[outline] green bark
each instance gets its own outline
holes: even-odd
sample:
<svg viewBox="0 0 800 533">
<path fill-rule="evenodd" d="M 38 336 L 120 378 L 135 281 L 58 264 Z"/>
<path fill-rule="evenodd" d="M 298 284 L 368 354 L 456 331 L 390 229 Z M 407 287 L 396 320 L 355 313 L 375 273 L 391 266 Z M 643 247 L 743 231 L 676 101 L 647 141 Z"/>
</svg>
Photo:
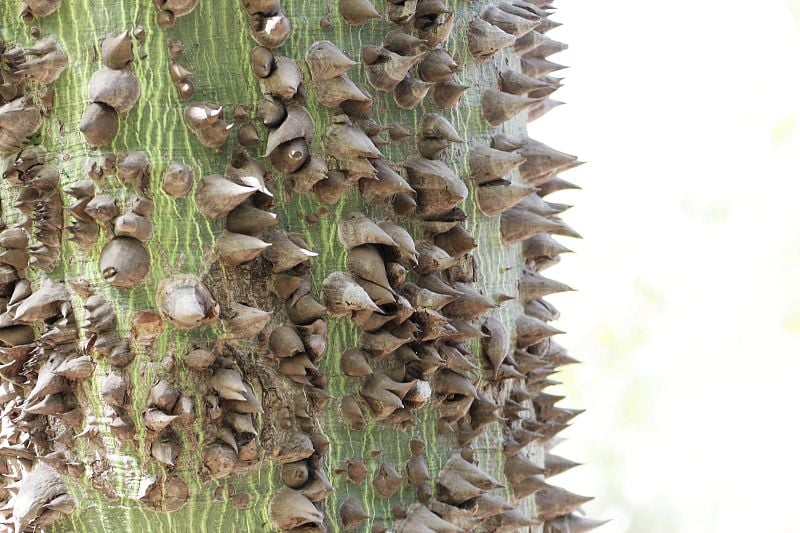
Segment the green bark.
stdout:
<svg viewBox="0 0 800 533">
<path fill-rule="evenodd" d="M 195 169 L 195 193 L 202 176 L 222 173 L 236 148 L 235 132 L 220 149 L 205 149 L 184 123 L 184 106 L 169 76 L 168 42 L 180 41 L 186 51 L 180 61 L 190 72 L 197 91 L 189 102 L 211 102 L 222 105 L 229 121 L 236 105 L 248 106 L 251 118 L 262 96 L 248 60 L 253 43 L 248 32 L 248 17 L 238 2 L 201 0 L 194 12 L 177 19 L 174 27 L 166 31 L 156 25 L 156 9 L 150 2 L 66 0 L 56 12 L 32 23 L 45 35 L 56 35 L 69 56 L 69 66 L 53 85 L 57 101 L 36 138 L 60 171 L 62 188 L 85 177 L 86 163 L 109 152 L 145 151 L 150 159 L 154 233 L 148 245 L 151 261 L 149 280 L 133 289 L 115 289 L 104 280 L 97 265 L 108 231 L 90 251 L 64 240 L 60 265 L 47 276 L 56 281 L 84 279 L 114 304 L 121 336 L 131 331 L 134 311 L 155 310 L 158 282 L 172 275 L 188 272 L 203 277 L 223 308 L 236 301 L 274 312 L 267 329 L 288 322 L 281 302 L 272 295 L 268 264 L 263 258 L 239 267 L 224 267 L 213 260 L 212 245 L 224 228 L 224 217 L 212 221 L 200 212 L 191 192 L 186 199 L 172 199 L 161 191 L 163 170 L 172 162 L 183 162 Z M 178 361 L 192 347 L 225 334 L 219 325 L 184 331 L 167 324 L 152 344 L 134 341 L 135 360 L 124 370 L 131 382 L 130 414 L 146 411 L 149 386 L 159 377 L 170 377 L 183 392 L 194 396 L 198 417 L 194 425 L 179 432 L 182 449 L 177 468 L 167 469 L 148 457 L 145 426 L 137 415 L 135 446 L 118 442 L 102 426 L 99 438 L 79 437 L 75 440 L 79 455 L 88 463 L 100 452 L 110 464 L 109 479 L 117 500 L 92 486 L 87 477 L 67 478 L 79 508 L 51 529 L 55 531 L 273 531 L 266 506 L 281 484 L 279 467 L 269 457 L 282 430 L 277 423 L 280 406 L 302 390 L 282 377 L 266 351 L 265 335 L 254 341 L 232 343 L 244 373 L 267 403 L 266 413 L 258 417 L 260 464 L 239 474 L 214 482 L 201 469 L 208 420 L 203 408 L 201 377 L 177 363 L 172 371 L 158 364 L 170 356 Z M 336 401 L 347 394 L 359 395 L 359 382 L 342 374 L 339 357 L 345 349 L 359 346 L 359 328 L 348 318 L 329 318 L 326 354 L 319 367 L 328 377 L 327 392 L 333 397 L 312 423 L 332 441 L 324 464 L 335 490 L 320 504 L 332 531 L 342 530 L 336 513 L 346 498 L 356 498 L 373 521 L 391 524 L 393 506 L 408 507 L 415 499 L 414 488 L 406 485 L 392 498 L 382 498 L 371 488 L 372 475 L 382 461 L 394 465 L 402 474 L 412 438 L 428 443 L 425 458 L 433 478 L 459 444 L 452 435 L 437 435 L 439 413 L 431 403 L 417 413 L 418 421 L 407 432 L 390 423 L 371 420 L 363 432 L 344 425 Z M 517 295 L 522 256 L 521 244 L 504 245 L 500 239 L 500 216 L 486 216 L 478 209 L 467 163 L 468 146 L 491 143 L 491 133 L 524 134 L 527 121 L 524 113 L 494 129 L 481 117 L 481 95 L 486 87 L 495 87 L 499 65 L 520 70 L 520 59 L 508 48 L 485 62 L 472 58 L 464 35 L 476 6 L 451 1 L 457 23 L 444 46 L 462 67 L 456 79 L 470 86 L 454 111 L 440 111 L 428 98 L 413 111 L 398 109 L 390 93 L 371 90 L 361 64 L 348 72 L 351 78 L 369 88 L 375 101 L 372 118 L 380 124 L 402 123 L 413 132 L 425 112 L 441 112 L 469 143 L 450 147 L 445 161 L 468 185 L 471 193 L 460 205 L 468 216 L 464 226 L 478 244 L 472 254 L 479 270 L 474 288 L 491 299 Z M 97 55 L 102 36 L 142 26 L 147 36 L 135 49 L 132 69 L 141 84 L 141 98 L 130 112 L 123 114 L 119 132 L 111 145 L 92 150 L 77 129 L 87 102 L 87 84 L 100 65 Z M 319 298 L 322 282 L 332 271 L 346 271 L 347 252 L 337 239 L 337 227 L 348 214 L 361 211 L 376 220 L 393 217 L 389 209 L 364 203 L 354 185 L 334 205 L 323 206 L 314 194 L 290 194 L 278 172 L 271 182 L 280 229 L 301 235 L 319 256 L 309 262 L 315 295 Z M 285 1 L 282 7 L 294 27 L 290 39 L 274 53 L 294 59 L 302 67 L 307 96 L 304 104 L 315 120 L 316 132 L 310 144 L 311 153 L 323 155 L 322 135 L 331 123 L 333 111 L 318 104 L 302 59 L 313 42 L 328 39 L 358 62 L 363 45 L 379 45 L 393 24 L 379 19 L 354 28 L 337 15 L 338 3 L 313 0 L 305 2 Z M 143 474 L 180 476 L 190 489 L 189 501 L 175 512 L 154 512 L 136 499 Z M 472 445 L 478 465 L 504 483 L 503 425 L 495 422 Z M 81 385 L 78 396 L 87 415 L 105 416 L 99 386 L 109 364 L 99 360 L 95 379 Z M 4 6 L 0 18 L 3 38 L 26 45 L 33 43 L 29 28 Z M 335 472 L 349 458 L 365 458 L 369 471 L 366 482 L 357 487 Z M 399 164 L 416 151 L 414 137 L 403 142 L 380 147 L 388 161 Z M 124 205 L 136 192 L 111 176 L 96 187 Z M 514 319 L 524 311 L 516 298 L 485 315 L 497 317 L 513 331 Z M 495 385 L 477 372 L 473 381 L 497 402 L 504 402 L 510 382 Z M 4 220 L 9 227 L 21 218 L 11 207 L 18 192 L 3 183 Z M 214 497 L 225 484 L 251 497 L 243 510 L 233 498 Z M 532 497 L 516 502 L 516 507 L 531 516 L 536 512 Z M 544 451 L 536 444 L 527 447 L 528 456 L 541 463 Z M 82 299 L 73 294 L 72 306 L 80 325 L 83 311 Z M 424 233 L 412 219 L 400 222 L 420 239 Z M 250 152 L 268 169 L 262 145 Z M 480 343 L 470 342 L 474 361 L 480 365 Z M 514 502 L 510 489 L 502 488 L 491 493 Z M 329 16 L 332 26 L 322 30 L 319 21 Z M 35 283 L 44 273 L 28 269 Z M 375 0 L 379 12 L 385 7 L 381 0 Z"/>
</svg>

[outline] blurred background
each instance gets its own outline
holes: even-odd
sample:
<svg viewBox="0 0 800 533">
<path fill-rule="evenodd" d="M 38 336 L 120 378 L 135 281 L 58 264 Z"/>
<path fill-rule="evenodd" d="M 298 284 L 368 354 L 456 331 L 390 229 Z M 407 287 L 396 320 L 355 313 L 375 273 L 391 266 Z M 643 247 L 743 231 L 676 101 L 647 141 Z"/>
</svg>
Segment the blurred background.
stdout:
<svg viewBox="0 0 800 533">
<path fill-rule="evenodd" d="M 586 464 L 556 478 L 559 485 L 597 498 L 585 507 L 591 517 L 612 519 L 602 533 L 800 532 L 794 509 L 800 465 L 800 112 L 800 0 L 710 0 L 666 6 L 639 0 L 560 0 L 555 18 L 565 25 L 548 34 L 571 47 L 550 59 L 571 66 L 557 98 L 568 102 L 531 125 L 532 137 L 590 162 L 564 175 L 584 189 L 560 193 L 552 199 L 577 204 L 564 218 L 584 236 L 583 242 L 564 242 L 577 252 L 546 273 L 581 290 L 552 299 L 564 318 L 556 325 L 569 332 L 559 341 L 586 364 L 564 369 L 563 406 L 588 408 L 565 433 L 569 439 L 554 451 Z"/>
</svg>

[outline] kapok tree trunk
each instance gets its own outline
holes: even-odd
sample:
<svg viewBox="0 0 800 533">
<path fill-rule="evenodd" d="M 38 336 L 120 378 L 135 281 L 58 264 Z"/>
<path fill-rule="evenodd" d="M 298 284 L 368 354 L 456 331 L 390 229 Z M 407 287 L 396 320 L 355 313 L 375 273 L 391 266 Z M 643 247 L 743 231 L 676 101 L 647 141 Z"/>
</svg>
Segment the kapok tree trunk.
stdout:
<svg viewBox="0 0 800 533">
<path fill-rule="evenodd" d="M 478 531 L 583 532 L 599 524 L 573 512 L 586 500 L 545 481 L 574 464 L 549 452 L 576 411 L 554 405 L 561 398 L 545 392 L 557 367 L 574 361 L 551 339 L 558 312 L 541 298 L 569 287 L 539 274 L 567 250 L 550 235 L 577 235 L 558 216 L 568 207 L 542 198 L 571 184 L 556 175 L 578 161 L 527 137 L 525 125 L 557 104 L 548 97 L 560 84 L 550 73 L 562 67 L 545 59 L 565 46 L 543 35 L 555 26 L 549 0 L 508 0 L 491 6 L 441 0 L 285 0 L 137 0 L 28 0 L 17 9 L 6 0 L 1 7 L 0 154 L 5 158 L 0 263 L 0 400 L 3 410 L 0 444 L 4 530 L 103 531 Z"/>
</svg>

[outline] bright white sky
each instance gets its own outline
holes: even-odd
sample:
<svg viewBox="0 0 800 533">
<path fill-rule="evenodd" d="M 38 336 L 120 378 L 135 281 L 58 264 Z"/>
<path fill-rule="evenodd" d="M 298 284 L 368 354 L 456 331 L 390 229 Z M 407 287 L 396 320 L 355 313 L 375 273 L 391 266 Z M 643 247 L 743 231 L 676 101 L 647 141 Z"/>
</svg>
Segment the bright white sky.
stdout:
<svg viewBox="0 0 800 533">
<path fill-rule="evenodd" d="M 570 44 L 570 50 L 551 58 L 568 65 L 566 85 L 555 97 L 568 103 L 531 125 L 532 136 L 590 162 L 564 176 L 585 188 L 552 199 L 578 204 L 565 218 L 586 239 L 566 244 L 578 252 L 547 273 L 581 290 L 552 300 L 565 316 L 558 325 L 570 333 L 561 342 L 587 364 L 564 371 L 568 406 L 589 408 L 565 434 L 570 439 L 554 451 L 588 464 L 553 479 L 560 485 L 598 498 L 585 507 L 592 517 L 614 519 L 602 533 L 800 533 L 796 510 L 800 476 L 800 0 L 715 0 L 667 4 L 637 0 L 560 0 L 556 19 L 566 24 L 550 34 Z"/>
</svg>

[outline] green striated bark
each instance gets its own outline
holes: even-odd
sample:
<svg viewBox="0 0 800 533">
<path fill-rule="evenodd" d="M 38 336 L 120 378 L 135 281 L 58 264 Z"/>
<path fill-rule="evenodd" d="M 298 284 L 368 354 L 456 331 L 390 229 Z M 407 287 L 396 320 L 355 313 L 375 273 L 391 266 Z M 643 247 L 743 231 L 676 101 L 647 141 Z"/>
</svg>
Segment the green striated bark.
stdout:
<svg viewBox="0 0 800 533">
<path fill-rule="evenodd" d="M 235 132 L 220 149 L 205 149 L 185 124 L 183 103 L 168 75 L 168 42 L 181 41 L 185 52 L 179 62 L 190 71 L 196 90 L 191 102 L 211 102 L 222 105 L 230 122 L 235 105 L 247 106 L 250 117 L 262 96 L 248 60 L 253 43 L 248 32 L 248 17 L 237 1 L 201 0 L 194 12 L 176 19 L 175 27 L 165 31 L 156 24 L 156 8 L 147 0 L 65 0 L 57 11 L 32 23 L 45 35 L 56 35 L 69 57 L 69 66 L 52 86 L 57 98 L 36 138 L 60 172 L 62 188 L 84 178 L 87 162 L 110 152 L 146 151 L 150 161 L 154 233 L 148 245 L 152 264 L 148 281 L 132 289 L 116 289 L 104 281 L 97 265 L 100 252 L 109 235 L 107 231 L 92 250 L 83 250 L 64 239 L 61 264 L 46 276 L 56 281 L 84 279 L 113 303 L 121 336 L 129 336 L 135 311 L 155 310 L 158 282 L 179 272 L 201 275 L 224 309 L 236 301 L 273 312 L 271 321 L 258 340 L 229 342 L 225 351 L 235 350 L 239 365 L 265 405 L 265 413 L 256 419 L 261 462 L 223 480 L 210 480 L 201 465 L 210 420 L 203 408 L 204 378 L 180 365 L 181 357 L 192 347 L 224 336 L 224 327 L 208 326 L 184 332 L 167 323 L 152 343 L 133 339 L 134 360 L 125 371 L 131 382 L 130 413 L 144 413 L 150 386 L 156 379 L 169 377 L 182 392 L 193 396 L 198 416 L 194 425 L 178 432 L 182 450 L 176 468 L 166 469 L 147 456 L 148 432 L 139 416 L 133 416 L 137 432 L 134 446 L 117 441 L 101 423 L 98 437 L 76 437 L 75 446 L 91 475 L 93 460 L 103 456 L 111 468 L 105 471 L 114 500 L 84 477 L 66 477 L 79 507 L 54 527 L 51 531 L 273 531 L 266 506 L 281 483 L 278 466 L 269 458 L 281 433 L 279 410 L 301 389 L 281 376 L 265 345 L 269 329 L 288 322 L 282 303 L 273 295 L 269 263 L 262 258 L 238 267 L 224 267 L 214 260 L 212 246 L 224 228 L 224 217 L 211 221 L 200 212 L 191 194 L 185 199 L 172 199 L 161 191 L 162 172 L 171 162 L 183 162 L 195 169 L 195 193 L 202 175 L 222 174 L 236 147 Z M 392 523 L 392 507 L 410 505 L 415 499 L 414 488 L 406 485 L 390 499 L 380 497 L 370 483 L 380 462 L 392 463 L 402 474 L 412 438 L 428 443 L 425 458 L 433 478 L 459 444 L 452 435 L 440 434 L 438 409 L 430 403 L 417 413 L 418 421 L 407 432 L 390 423 L 371 420 L 363 432 L 347 428 L 338 409 L 338 399 L 349 393 L 358 396 L 359 382 L 342 374 L 339 355 L 346 349 L 359 346 L 359 328 L 348 318 L 328 318 L 327 351 L 319 369 L 328 376 L 327 392 L 332 398 L 311 423 L 332 441 L 323 463 L 335 490 L 321 504 L 329 529 L 339 531 L 338 507 L 348 498 L 358 499 L 372 522 Z M 476 61 L 467 49 L 466 28 L 479 7 L 461 2 L 449 2 L 457 23 L 444 46 L 462 67 L 457 79 L 469 87 L 455 110 L 441 111 L 429 98 L 411 112 L 397 108 L 390 93 L 374 91 L 367 82 L 362 62 L 348 74 L 369 89 L 375 101 L 372 118 L 380 124 L 401 123 L 414 132 L 424 112 L 441 112 L 468 143 L 449 148 L 446 164 L 469 185 L 470 195 L 459 205 L 469 215 L 464 226 L 478 244 L 472 253 L 478 268 L 475 288 L 491 299 L 517 295 L 522 256 L 521 244 L 501 244 L 500 216 L 487 217 L 478 209 L 467 163 L 468 146 L 491 143 L 491 134 L 524 135 L 527 121 L 524 113 L 493 129 L 481 116 L 481 95 L 486 88 L 495 86 L 499 66 L 520 70 L 520 59 L 508 48 L 487 61 Z M 97 55 L 101 37 L 138 26 L 144 28 L 146 39 L 136 47 L 132 69 L 141 84 L 141 98 L 130 112 L 123 114 L 118 134 L 111 145 L 92 150 L 77 129 L 87 102 L 87 84 L 100 65 Z M 347 252 L 337 239 L 337 227 L 348 214 L 361 211 L 376 220 L 394 217 L 388 206 L 365 205 L 354 185 L 333 205 L 323 206 L 314 194 L 290 194 L 278 173 L 270 183 L 280 228 L 300 235 L 318 255 L 309 262 L 315 295 L 319 298 L 322 282 L 333 271 L 345 271 Z M 337 2 L 285 0 L 282 7 L 294 27 L 290 39 L 274 53 L 294 59 L 302 68 L 307 97 L 303 103 L 314 118 L 316 131 L 310 143 L 311 153 L 325 155 L 321 137 L 331 123 L 333 112 L 317 102 L 302 58 L 315 41 L 329 40 L 358 62 L 363 45 L 378 45 L 394 24 L 378 19 L 354 28 L 337 15 Z M 173 512 L 154 512 L 136 499 L 142 475 L 177 475 L 190 487 L 189 502 Z M 478 465 L 504 483 L 503 425 L 495 422 L 472 445 Z M 110 365 L 100 360 L 93 380 L 83 383 L 76 394 L 87 416 L 105 416 L 99 385 Z M 35 41 L 15 11 L 3 5 L 0 17 L 1 37 L 27 46 Z M 364 458 L 370 473 L 360 487 L 333 472 L 350 458 Z M 134 189 L 110 176 L 96 187 L 123 205 L 135 195 Z M 523 308 L 519 300 L 508 300 L 487 315 L 500 319 L 511 331 Z M 380 148 L 389 162 L 401 163 L 416 150 L 414 138 Z M 504 402 L 510 382 L 493 383 L 476 373 L 473 381 L 497 402 Z M 4 222 L 10 226 L 22 219 L 11 207 L 18 191 L 3 183 Z M 232 497 L 217 497 L 224 485 L 250 496 L 246 505 Z M 514 504 L 531 517 L 537 512 L 531 496 Z M 543 461 L 543 447 L 535 443 L 526 452 L 536 463 Z M 425 235 L 413 219 L 400 222 L 421 240 Z M 79 325 L 83 314 L 82 299 L 73 294 L 72 305 Z M 480 365 L 480 343 L 469 343 L 475 361 Z M 262 146 L 250 151 L 268 169 Z M 514 502 L 508 487 L 491 493 Z M 34 285 L 45 274 L 29 268 Z M 324 16 L 333 24 L 325 30 L 319 25 Z M 179 362 L 172 367 L 161 364 L 170 357 Z M 378 11 L 385 9 L 382 0 L 375 1 Z"/>
</svg>

